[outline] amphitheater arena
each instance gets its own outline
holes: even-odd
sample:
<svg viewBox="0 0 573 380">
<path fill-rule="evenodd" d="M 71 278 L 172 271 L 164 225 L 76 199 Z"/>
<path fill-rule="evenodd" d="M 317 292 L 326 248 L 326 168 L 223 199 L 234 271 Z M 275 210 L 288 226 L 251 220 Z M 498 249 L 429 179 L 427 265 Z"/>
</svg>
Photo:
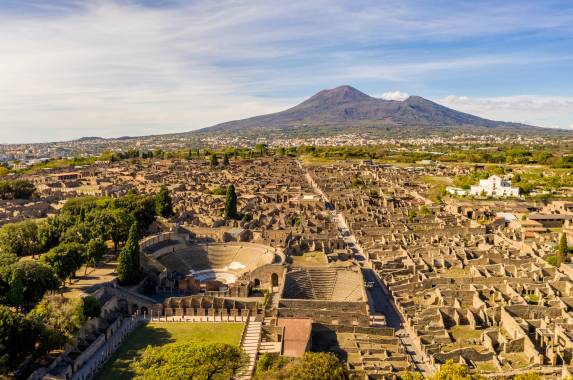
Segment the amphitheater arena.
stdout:
<svg viewBox="0 0 573 380">
<path fill-rule="evenodd" d="M 275 263 L 281 259 L 275 253 L 275 249 L 269 246 L 259 244 L 243 242 L 218 242 L 200 243 L 190 242 L 184 234 L 178 234 L 170 232 L 155 236 L 141 242 L 140 246 L 147 259 L 159 269 L 164 268 L 168 272 L 174 272 L 183 273 L 202 283 L 208 281 L 215 281 L 228 285 L 235 283 L 241 276 L 265 265 Z"/>
</svg>

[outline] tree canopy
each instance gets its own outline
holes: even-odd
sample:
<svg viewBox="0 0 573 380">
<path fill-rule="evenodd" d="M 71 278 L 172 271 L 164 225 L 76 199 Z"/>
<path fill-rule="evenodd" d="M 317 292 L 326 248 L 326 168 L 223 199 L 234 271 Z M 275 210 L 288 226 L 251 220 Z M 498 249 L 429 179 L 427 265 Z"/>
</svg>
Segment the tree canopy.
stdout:
<svg viewBox="0 0 573 380">
<path fill-rule="evenodd" d="M 57 334 L 58 345 L 63 345 L 63 343 L 71 341 L 75 335 L 87 318 L 84 312 L 84 302 L 82 298 L 67 299 L 61 295 L 46 295 L 29 314 L 29 317 L 38 323 L 43 324 L 52 330 Z"/>
<path fill-rule="evenodd" d="M 53 248 L 41 257 L 41 262 L 42 262 L 50 266 L 59 280 L 64 284 L 66 280 L 73 278 L 77 270 L 80 268 L 84 261 L 85 246 L 78 243 L 63 243 Z"/>
<path fill-rule="evenodd" d="M 41 336 L 42 328 L 34 321 L 19 313 L 15 312 L 6 306 L 0 305 L 0 373 L 6 373 L 20 363 L 24 358 L 30 354 L 38 351 L 39 340 Z"/>
<path fill-rule="evenodd" d="M 26 220 L 21 222 L 5 224 L 0 229 L 0 251 L 12 253 L 20 256 L 33 255 L 39 253 L 41 247 L 38 240 L 38 223 L 32 220 Z"/>
<path fill-rule="evenodd" d="M 0 183 L 0 199 L 30 199 L 36 190 L 34 184 L 26 180 L 2 180 Z"/>
<path fill-rule="evenodd" d="M 302 358 L 290 361 L 280 356 L 269 354 L 260 355 L 255 378 L 258 380 L 296 380 L 300 379 L 317 380 L 344 380 L 349 378 L 346 368 L 342 365 L 334 354 L 330 353 L 324 353 L 306 352 Z"/>
<path fill-rule="evenodd" d="M 135 373 L 134 379 L 146 380 L 157 379 L 171 379 L 176 380 L 199 379 L 203 380 L 214 379 L 227 380 L 233 377 L 245 361 L 245 356 L 238 347 L 220 343 L 180 343 L 178 344 L 170 344 L 160 347 L 154 347 L 148 346 L 139 360 L 132 362 L 130 367 Z"/>
<path fill-rule="evenodd" d="M 155 211 L 157 215 L 167 218 L 174 214 L 173 207 L 172 199 L 166 186 L 162 186 L 158 193 L 155 197 Z"/>
<path fill-rule="evenodd" d="M 334 354 L 330 353 L 322 353 L 306 352 L 301 361 L 297 362 L 290 366 L 288 373 L 290 379 L 326 380 L 342 380 L 347 379 L 347 374 L 345 369 Z"/>
<path fill-rule="evenodd" d="M 484 378 L 476 374 L 470 374 L 468 369 L 465 365 L 456 364 L 453 360 L 449 360 L 440 366 L 439 370 L 431 376 L 430 375 L 429 380 L 480 380 Z"/>
<path fill-rule="evenodd" d="M 33 261 L 20 261 L 8 266 L 0 267 L 0 280 L 8 284 L 8 291 L 11 296 L 6 298 L 6 294 L 0 295 L 0 302 L 7 305 L 21 308 L 25 311 L 30 310 L 36 303 L 40 301 L 46 292 L 57 289 L 59 285 L 59 282 L 51 268 L 39 262 Z"/>
</svg>

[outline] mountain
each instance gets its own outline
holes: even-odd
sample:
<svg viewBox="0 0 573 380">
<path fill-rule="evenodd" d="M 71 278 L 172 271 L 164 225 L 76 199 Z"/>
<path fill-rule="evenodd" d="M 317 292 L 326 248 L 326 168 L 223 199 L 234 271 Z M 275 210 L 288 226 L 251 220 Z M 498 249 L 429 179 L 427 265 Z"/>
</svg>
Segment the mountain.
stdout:
<svg viewBox="0 0 573 380">
<path fill-rule="evenodd" d="M 227 122 L 199 130 L 201 132 L 239 132 L 277 130 L 283 130 L 292 127 L 310 127 L 315 126 L 325 127 L 362 126 L 375 127 L 386 126 L 439 128 L 450 127 L 469 127 L 507 131 L 522 132 L 527 129 L 546 130 L 541 128 L 515 123 L 495 121 L 490 120 L 454 110 L 418 96 L 411 96 L 403 101 L 387 100 L 372 97 L 350 86 L 342 86 L 329 90 L 323 90 L 301 103 L 289 109 L 280 112 Z"/>
</svg>

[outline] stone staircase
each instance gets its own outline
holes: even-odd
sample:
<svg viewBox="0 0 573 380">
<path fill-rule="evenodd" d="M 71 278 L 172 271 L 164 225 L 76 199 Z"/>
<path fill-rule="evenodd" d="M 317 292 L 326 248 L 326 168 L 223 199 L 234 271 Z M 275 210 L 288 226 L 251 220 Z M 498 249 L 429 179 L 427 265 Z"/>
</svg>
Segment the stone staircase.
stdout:
<svg viewBox="0 0 573 380">
<path fill-rule="evenodd" d="M 251 379 L 256 362 L 257 355 L 260 345 L 262 323 L 256 321 L 254 317 L 250 317 L 245 328 L 245 332 L 242 338 L 240 347 L 248 355 L 248 362 L 244 367 L 239 370 L 236 379 L 242 380 Z"/>
<path fill-rule="evenodd" d="M 282 348 L 282 343 L 280 342 L 274 342 L 262 341 L 260 344 L 259 349 L 259 353 L 266 353 L 281 354 Z"/>
</svg>

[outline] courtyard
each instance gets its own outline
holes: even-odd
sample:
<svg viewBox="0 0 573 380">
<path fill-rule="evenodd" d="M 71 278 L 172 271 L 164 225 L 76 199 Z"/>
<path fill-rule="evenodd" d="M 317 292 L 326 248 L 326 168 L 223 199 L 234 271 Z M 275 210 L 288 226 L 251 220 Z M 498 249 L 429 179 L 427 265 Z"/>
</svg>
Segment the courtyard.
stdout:
<svg viewBox="0 0 573 380">
<path fill-rule="evenodd" d="M 153 322 L 137 327 L 117 352 L 107 363 L 96 378 L 97 380 L 113 379 L 117 380 L 126 379 L 131 379 L 133 375 L 129 368 L 129 364 L 140 356 L 148 345 L 156 347 L 174 343 L 224 343 L 238 346 L 240 342 L 241 336 L 244 326 L 242 323 L 193 323 Z"/>
</svg>

